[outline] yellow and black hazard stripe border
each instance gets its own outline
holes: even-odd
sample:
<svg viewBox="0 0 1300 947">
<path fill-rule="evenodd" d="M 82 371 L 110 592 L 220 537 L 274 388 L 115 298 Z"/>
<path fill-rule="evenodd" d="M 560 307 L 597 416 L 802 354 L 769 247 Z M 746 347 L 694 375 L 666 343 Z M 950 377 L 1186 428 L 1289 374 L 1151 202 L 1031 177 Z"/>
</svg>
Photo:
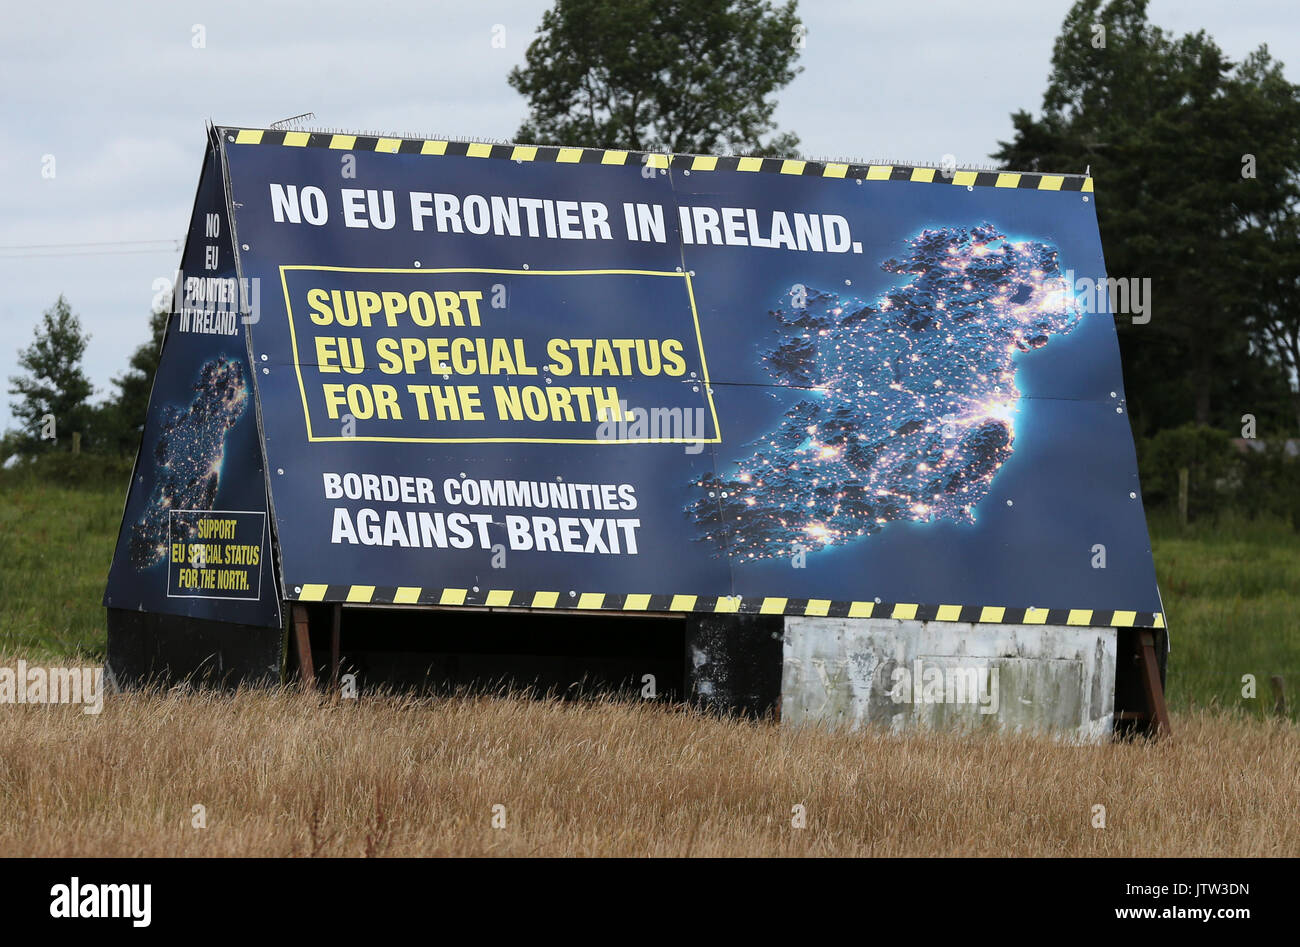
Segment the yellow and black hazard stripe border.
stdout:
<svg viewBox="0 0 1300 947">
<path fill-rule="evenodd" d="M 406 138 L 298 131 L 224 128 L 220 131 L 226 144 L 321 148 L 334 150 L 500 159 L 547 163 L 651 167 L 694 172 L 725 171 L 784 174 L 867 181 L 906 181 L 914 183 L 1092 193 L 1093 178 L 1085 175 L 983 171 L 897 165 L 859 164 L 774 158 L 686 155 L 584 148 L 479 143 L 436 139 Z"/>
<path fill-rule="evenodd" d="M 357 605 L 394 605 L 459 606 L 588 611 L 761 614 L 808 617 L 872 618 L 1028 625 L 1164 628 L 1163 613 L 1117 610 L 1039 608 L 863 602 L 794 598 L 687 595 L 498 590 L 447 588 L 306 584 L 290 587 L 290 599 L 302 602 L 324 602 Z"/>
</svg>

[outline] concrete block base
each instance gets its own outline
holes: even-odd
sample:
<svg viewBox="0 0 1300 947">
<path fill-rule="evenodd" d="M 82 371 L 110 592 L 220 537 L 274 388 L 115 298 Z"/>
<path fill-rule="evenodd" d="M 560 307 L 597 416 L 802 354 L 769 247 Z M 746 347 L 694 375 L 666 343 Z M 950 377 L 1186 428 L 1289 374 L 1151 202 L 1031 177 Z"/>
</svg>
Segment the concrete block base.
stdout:
<svg viewBox="0 0 1300 947">
<path fill-rule="evenodd" d="M 781 709 L 782 722 L 796 724 L 812 722 L 850 727 L 872 724 L 901 732 L 913 728 L 994 727 L 1013 731 L 1037 730 L 1085 741 L 1107 740 L 1113 731 L 1116 664 L 1116 630 L 1111 628 L 997 625 L 879 619 L 787 618 L 785 622 Z"/>
</svg>

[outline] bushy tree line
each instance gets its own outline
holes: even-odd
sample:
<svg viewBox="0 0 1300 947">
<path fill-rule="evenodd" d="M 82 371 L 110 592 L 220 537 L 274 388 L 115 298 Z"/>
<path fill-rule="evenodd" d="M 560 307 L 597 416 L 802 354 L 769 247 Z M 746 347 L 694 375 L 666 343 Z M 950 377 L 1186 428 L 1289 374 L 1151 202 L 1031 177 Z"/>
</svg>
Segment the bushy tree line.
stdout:
<svg viewBox="0 0 1300 947">
<path fill-rule="evenodd" d="M 1300 443 L 1277 439 L 1269 441 L 1234 438 L 1232 432 L 1191 424 L 1166 429 L 1138 441 L 1139 472 L 1144 503 L 1149 507 L 1176 510 L 1185 503 L 1188 520 L 1211 518 L 1228 511 L 1250 517 L 1271 515 L 1289 519 L 1293 527 L 1300 531 Z"/>
<path fill-rule="evenodd" d="M 1148 22 L 1146 0 L 1081 0 L 1069 11 L 1054 47 L 1051 72 L 1038 118 L 1022 110 L 1012 116 L 1015 134 L 994 156 L 1009 170 L 1053 172 L 1091 170 L 1108 275 L 1127 280 L 1150 280 L 1149 309 L 1141 318 L 1116 314 L 1130 412 L 1137 434 L 1149 435 L 1188 423 L 1233 430 L 1244 413 L 1257 417 L 1260 438 L 1281 438 L 1300 429 L 1300 102 L 1300 88 L 1287 79 L 1264 45 L 1233 63 L 1204 31 L 1176 36 Z"/>
<path fill-rule="evenodd" d="M 112 390 L 101 401 L 92 402 L 93 388 L 82 368 L 82 357 L 91 338 L 63 295 L 43 314 L 30 345 L 20 350 L 18 362 L 21 373 L 9 378 L 10 408 L 18 425 L 0 437 L 0 465 L 13 456 L 28 458 L 55 452 L 71 452 L 76 434 L 82 452 L 118 456 L 134 455 L 139 443 L 168 316 L 166 311 L 150 313 L 148 322 L 150 339 L 134 350 L 124 371 L 111 379 Z"/>
</svg>

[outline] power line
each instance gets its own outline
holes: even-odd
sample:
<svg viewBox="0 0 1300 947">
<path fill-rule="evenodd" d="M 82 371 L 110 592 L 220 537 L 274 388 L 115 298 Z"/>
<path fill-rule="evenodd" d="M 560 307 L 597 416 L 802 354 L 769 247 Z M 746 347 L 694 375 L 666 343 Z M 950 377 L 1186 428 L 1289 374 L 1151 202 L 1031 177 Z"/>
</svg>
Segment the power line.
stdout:
<svg viewBox="0 0 1300 947">
<path fill-rule="evenodd" d="M 134 245 L 150 243 L 176 243 L 179 238 L 158 238 L 147 240 L 117 240 L 111 241 L 58 243 L 48 244 L 0 245 L 0 251 L 9 250 L 48 249 L 59 249 L 72 247 Z"/>
<path fill-rule="evenodd" d="M 180 252 L 180 246 L 174 247 L 163 247 L 151 249 L 105 250 L 79 251 L 44 253 L 7 254 L 0 252 L 0 260 L 10 260 L 40 258 L 56 258 L 72 256 L 95 255 L 115 255 L 155 253 L 160 254 L 164 253 L 170 255 Z"/>
<path fill-rule="evenodd" d="M 164 238 L 152 240 L 107 241 L 52 244 L 0 245 L 0 260 L 11 259 L 52 258 L 71 256 L 139 254 L 143 253 L 172 254 L 181 252 L 184 238 Z M 131 249 L 100 249 L 100 248 L 127 247 Z M 157 243 L 159 246 L 144 246 Z"/>
</svg>

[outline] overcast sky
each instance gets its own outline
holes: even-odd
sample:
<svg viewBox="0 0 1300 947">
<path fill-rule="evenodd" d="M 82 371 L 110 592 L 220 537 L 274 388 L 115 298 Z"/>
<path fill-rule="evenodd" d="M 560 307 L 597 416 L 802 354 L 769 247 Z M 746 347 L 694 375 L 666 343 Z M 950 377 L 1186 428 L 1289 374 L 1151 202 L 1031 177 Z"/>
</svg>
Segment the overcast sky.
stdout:
<svg viewBox="0 0 1300 947">
<path fill-rule="evenodd" d="M 179 262 L 179 238 L 187 226 L 205 141 L 203 123 L 260 126 L 310 110 L 324 127 L 510 139 L 525 115 L 524 102 L 505 81 L 510 68 L 520 63 L 549 0 L 500 0 L 282 4 L 262 2 L 72 3 L 10 4 L 0 32 L 0 384 L 0 430 L 10 425 L 8 381 L 42 311 L 63 292 L 91 335 L 84 364 L 100 398 L 145 336 L 154 280 L 171 274 Z M 798 133 L 804 156 L 841 155 L 932 163 L 952 153 L 960 164 L 981 164 L 1011 132 L 1009 113 L 1040 106 L 1051 49 L 1069 0 L 1023 0 L 995 5 L 943 0 L 897 3 L 872 0 L 803 0 L 800 11 L 807 30 L 801 73 L 779 96 L 778 127 Z M 1300 75 L 1300 7 L 1289 0 L 1153 0 L 1152 22 L 1179 33 L 1204 29 L 1236 60 L 1265 41 L 1295 82 Z M 45 155 L 55 157 L 55 178 L 41 177 Z M 505 27 L 505 49 L 492 48 L 496 26 Z M 196 24 L 204 27 L 205 49 L 192 44 Z"/>
</svg>

